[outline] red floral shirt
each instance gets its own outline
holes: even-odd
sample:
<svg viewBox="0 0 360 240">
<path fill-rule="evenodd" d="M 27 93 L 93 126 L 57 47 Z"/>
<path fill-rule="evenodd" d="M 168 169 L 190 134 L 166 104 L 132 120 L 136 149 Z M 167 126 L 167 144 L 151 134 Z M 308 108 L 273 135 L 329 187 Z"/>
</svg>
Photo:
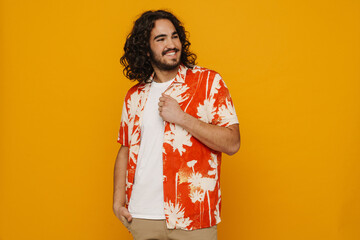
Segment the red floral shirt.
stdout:
<svg viewBox="0 0 360 240">
<path fill-rule="evenodd" d="M 221 195 L 220 186 L 220 175 L 221 153 L 210 149 L 195 138 L 188 132 L 178 125 L 166 122 L 165 127 L 163 149 L 163 181 L 165 214 L 168 229 L 178 229 L 191 230 L 210 227 L 220 222 Z M 217 72 L 196 66 L 190 69 L 181 64 L 176 77 L 165 93 L 177 100 L 183 111 L 207 123 L 225 127 L 238 123 L 234 107 L 228 90 L 223 80 Z M 129 156 L 126 177 L 126 204 L 130 200 L 135 174 L 140 144 L 140 129 L 143 112 L 154 74 L 148 83 L 140 83 L 132 87 L 128 92 L 125 98 L 118 140 L 120 144 L 129 147 Z"/>
</svg>

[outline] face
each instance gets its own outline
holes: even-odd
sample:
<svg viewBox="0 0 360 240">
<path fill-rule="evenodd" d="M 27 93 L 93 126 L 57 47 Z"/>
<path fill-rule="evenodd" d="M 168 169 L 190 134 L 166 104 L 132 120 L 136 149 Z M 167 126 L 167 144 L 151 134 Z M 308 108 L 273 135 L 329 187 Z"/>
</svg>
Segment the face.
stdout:
<svg viewBox="0 0 360 240">
<path fill-rule="evenodd" d="M 182 46 L 177 32 L 172 22 L 166 19 L 160 19 L 155 21 L 154 27 L 151 32 L 150 37 L 150 53 L 149 53 L 153 67 L 160 70 L 164 70 L 168 71 L 176 69 L 180 65 L 180 61 Z"/>
</svg>

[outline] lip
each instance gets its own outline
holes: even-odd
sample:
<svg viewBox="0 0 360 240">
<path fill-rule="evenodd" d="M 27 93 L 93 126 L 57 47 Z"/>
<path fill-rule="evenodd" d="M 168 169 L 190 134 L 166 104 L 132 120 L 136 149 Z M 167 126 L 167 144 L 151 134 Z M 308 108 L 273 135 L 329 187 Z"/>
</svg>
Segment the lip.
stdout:
<svg viewBox="0 0 360 240">
<path fill-rule="evenodd" d="M 165 56 L 175 56 L 177 53 L 177 51 L 170 51 L 166 53 Z"/>
<path fill-rule="evenodd" d="M 175 49 L 171 49 L 173 50 L 166 51 L 166 53 L 162 55 L 164 56 L 173 57 L 171 56 L 176 56 L 179 51 L 180 50 Z"/>
</svg>

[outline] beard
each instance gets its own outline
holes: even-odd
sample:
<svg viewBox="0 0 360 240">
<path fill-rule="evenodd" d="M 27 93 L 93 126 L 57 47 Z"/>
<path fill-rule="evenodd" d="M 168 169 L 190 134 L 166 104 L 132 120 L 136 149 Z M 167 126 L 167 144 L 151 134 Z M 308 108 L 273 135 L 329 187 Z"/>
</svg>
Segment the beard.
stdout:
<svg viewBox="0 0 360 240">
<path fill-rule="evenodd" d="M 163 61 L 161 58 L 157 56 L 150 50 L 150 57 L 151 63 L 155 65 L 158 69 L 164 71 L 168 71 L 176 69 L 180 65 L 181 61 L 181 57 L 177 60 L 168 62 Z M 179 49 L 170 49 L 168 50 L 163 52 L 162 55 L 163 56 L 169 51 L 174 50 L 179 51 Z"/>
</svg>

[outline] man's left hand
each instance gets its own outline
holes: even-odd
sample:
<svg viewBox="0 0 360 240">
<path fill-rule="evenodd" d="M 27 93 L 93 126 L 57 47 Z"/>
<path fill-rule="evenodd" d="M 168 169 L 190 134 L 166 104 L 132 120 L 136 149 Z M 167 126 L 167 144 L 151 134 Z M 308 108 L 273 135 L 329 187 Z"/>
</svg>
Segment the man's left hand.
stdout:
<svg viewBox="0 0 360 240">
<path fill-rule="evenodd" d="M 172 123 L 178 124 L 181 120 L 185 114 L 181 108 L 176 100 L 169 95 L 167 95 L 163 93 L 161 98 L 160 96 L 159 100 L 159 104 L 158 102 L 159 108 L 159 113 L 163 120 Z"/>
</svg>

